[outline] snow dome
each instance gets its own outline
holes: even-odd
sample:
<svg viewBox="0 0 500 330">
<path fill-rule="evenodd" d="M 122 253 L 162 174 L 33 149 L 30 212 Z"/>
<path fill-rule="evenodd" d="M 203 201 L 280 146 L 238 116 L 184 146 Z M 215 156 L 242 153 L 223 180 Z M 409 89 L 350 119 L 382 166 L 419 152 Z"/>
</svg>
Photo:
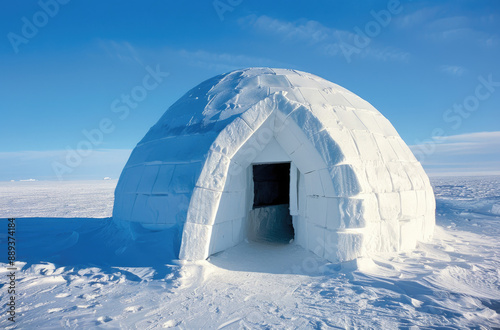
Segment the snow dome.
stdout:
<svg viewBox="0 0 500 330">
<path fill-rule="evenodd" d="M 344 88 L 314 75 L 296 70 L 261 68 L 251 68 L 231 72 L 209 79 L 191 90 L 170 107 L 134 149 L 121 175 L 115 193 L 113 217 L 118 222 L 138 222 L 145 228 L 177 230 L 179 259 L 190 260 L 204 259 L 213 254 L 238 244 L 246 239 L 280 244 L 293 242 L 333 262 L 346 261 L 374 253 L 414 249 L 417 241 L 430 239 L 435 223 L 435 199 L 429 180 L 420 164 L 389 121 L 369 103 Z"/>
</svg>

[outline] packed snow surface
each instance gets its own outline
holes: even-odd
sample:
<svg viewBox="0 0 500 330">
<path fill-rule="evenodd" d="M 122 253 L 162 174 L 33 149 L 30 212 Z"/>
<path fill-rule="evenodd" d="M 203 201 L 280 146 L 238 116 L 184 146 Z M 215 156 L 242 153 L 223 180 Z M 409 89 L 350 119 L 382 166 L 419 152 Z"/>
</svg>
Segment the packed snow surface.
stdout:
<svg viewBox="0 0 500 330">
<path fill-rule="evenodd" d="M 91 183 L 18 182 L 0 184 L 1 216 L 16 216 L 17 253 L 16 324 L 9 322 L 6 313 L 1 313 L 0 328 L 115 328 L 149 329 L 158 328 L 203 328 L 226 329 L 253 328 L 344 328 L 351 327 L 386 329 L 422 327 L 464 328 L 471 327 L 500 328 L 500 241 L 500 217 L 497 212 L 500 201 L 500 177 L 476 178 L 438 178 L 432 180 L 437 200 L 437 225 L 432 242 L 418 244 L 414 252 L 380 254 L 349 263 L 340 264 L 330 263 L 294 244 L 270 244 L 246 242 L 213 256 L 207 261 L 181 262 L 164 253 L 176 238 L 170 231 L 149 231 L 139 228 L 116 228 L 109 218 L 98 218 L 110 214 L 113 187 L 106 181 Z M 7 220 L 2 219 L 1 249 L 6 255 Z M 4 303 L 9 297 L 3 280 L 0 296 Z M 1 276 L 5 276 L 7 264 L 2 263 Z"/>
</svg>

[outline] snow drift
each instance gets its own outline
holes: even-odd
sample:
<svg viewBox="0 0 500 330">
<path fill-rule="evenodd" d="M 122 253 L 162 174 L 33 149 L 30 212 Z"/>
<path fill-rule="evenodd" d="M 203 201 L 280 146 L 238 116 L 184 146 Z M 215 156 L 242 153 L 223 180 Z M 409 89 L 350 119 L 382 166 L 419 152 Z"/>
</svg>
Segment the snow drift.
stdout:
<svg viewBox="0 0 500 330">
<path fill-rule="evenodd" d="M 334 262 L 350 260 L 376 252 L 408 250 L 415 247 L 417 241 L 431 238 L 435 222 L 435 201 L 433 191 L 425 172 L 389 121 L 367 102 L 344 88 L 311 74 L 293 70 L 260 68 L 235 71 L 212 78 L 195 87 L 171 106 L 134 149 L 121 175 L 115 193 L 113 217 L 118 222 L 137 222 L 146 228 L 177 230 L 180 238 L 179 258 L 190 260 L 205 259 L 210 255 L 236 245 L 256 232 L 271 240 L 276 234 L 263 234 L 254 228 L 289 228 L 289 224 L 281 225 L 272 222 L 291 221 L 294 242 L 322 257 Z M 278 166 L 264 171 L 258 180 L 255 175 L 256 166 L 263 164 Z M 284 206 L 290 212 L 279 212 Z"/>
</svg>

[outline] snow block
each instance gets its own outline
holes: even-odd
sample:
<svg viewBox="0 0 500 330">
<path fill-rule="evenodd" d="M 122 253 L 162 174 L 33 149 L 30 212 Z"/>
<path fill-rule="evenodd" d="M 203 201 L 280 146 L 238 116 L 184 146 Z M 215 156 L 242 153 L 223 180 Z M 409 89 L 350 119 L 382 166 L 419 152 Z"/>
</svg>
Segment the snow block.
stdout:
<svg viewBox="0 0 500 330">
<path fill-rule="evenodd" d="M 232 220 L 233 224 L 233 241 L 235 245 L 241 242 L 246 238 L 245 233 L 245 227 L 244 225 L 246 218 L 239 218 L 241 219 L 236 219 Z"/>
<path fill-rule="evenodd" d="M 160 167 L 159 165 L 146 165 L 144 168 L 140 182 L 137 188 L 137 193 L 142 194 L 148 194 L 148 195 L 152 193 L 152 189 L 156 181 L 157 177 Z"/>
<path fill-rule="evenodd" d="M 379 252 L 394 252 L 400 250 L 400 228 L 398 220 L 393 220 L 389 221 L 380 221 L 380 245 Z"/>
<path fill-rule="evenodd" d="M 360 154 L 360 159 L 364 161 L 382 161 L 381 155 L 378 147 L 372 134 L 366 131 L 352 131 L 352 134 Z"/>
<path fill-rule="evenodd" d="M 294 242 L 299 245 L 307 249 L 307 230 L 308 226 L 305 218 L 301 216 L 293 216 L 293 225 L 295 233 Z"/>
<path fill-rule="evenodd" d="M 425 174 L 423 170 L 420 166 L 416 166 L 416 163 L 402 163 L 403 166 L 412 184 L 413 189 L 416 190 L 422 190 L 426 188 L 426 184 L 424 180 L 422 178 Z"/>
<path fill-rule="evenodd" d="M 346 197 L 353 196 L 361 192 L 361 188 L 355 171 L 352 165 L 349 165 L 340 165 L 334 166 L 329 168 L 330 175 L 332 179 L 334 191 L 336 196 L 341 197 Z"/>
<path fill-rule="evenodd" d="M 222 130 L 213 143 L 210 149 L 223 154 L 230 158 L 231 158 L 249 137 L 253 134 L 253 130 L 248 126 L 244 120 L 240 118 L 236 118 L 236 119 Z"/>
<path fill-rule="evenodd" d="M 212 237 L 211 241 L 213 245 L 210 248 L 210 254 L 216 253 L 224 250 L 230 247 L 234 246 L 233 237 L 233 221 L 225 221 L 227 222 L 218 223 L 214 224 L 212 231 Z"/>
<path fill-rule="evenodd" d="M 192 223 L 196 223 L 206 225 L 212 225 L 214 222 L 216 214 L 219 204 L 222 193 L 216 191 L 210 190 L 203 188 L 195 187 L 190 201 L 189 210 L 187 214 L 187 221 Z"/>
<path fill-rule="evenodd" d="M 311 75 L 308 76 L 304 75 L 298 71 L 294 70 L 294 74 L 287 75 L 287 78 L 291 85 L 295 87 L 303 87 L 303 86 L 312 88 L 316 88 L 320 89 L 322 87 L 322 83 L 318 82 L 317 80 L 310 77 Z"/>
<path fill-rule="evenodd" d="M 399 245 L 400 250 L 407 251 L 414 249 L 416 247 L 417 237 L 416 233 L 417 233 L 416 221 L 401 221 L 400 224 L 400 247 Z"/>
<path fill-rule="evenodd" d="M 179 256 L 180 260 L 202 260 L 206 259 L 209 255 L 209 245 L 211 241 L 212 231 L 212 226 L 188 222 L 184 224 L 182 240 Z"/>
<path fill-rule="evenodd" d="M 142 164 L 141 166 L 137 166 L 126 168 L 124 170 L 122 175 L 121 176 L 120 181 L 123 181 L 122 193 L 126 194 L 129 193 L 134 193 L 134 195 L 137 191 L 137 188 L 142 177 L 142 174 L 144 170 L 144 166 Z"/>
<path fill-rule="evenodd" d="M 328 170 L 328 169 L 324 168 L 326 169 L 321 169 L 317 171 L 316 171 L 319 175 L 323 191 L 325 197 L 335 197 L 335 191 L 333 185 L 332 179 Z"/>
<path fill-rule="evenodd" d="M 307 221 L 320 227 L 326 228 L 327 206 L 327 200 L 325 197 L 313 196 L 306 196 L 307 210 Z"/>
<path fill-rule="evenodd" d="M 285 95 L 284 93 L 278 93 L 274 94 L 275 102 L 275 107 L 277 111 L 277 115 L 280 115 L 276 119 L 276 127 L 278 128 L 283 125 L 284 121 L 286 120 L 288 116 L 299 108 L 304 106 L 303 103 L 298 103 L 293 101 L 289 99 L 289 95 Z"/>
<path fill-rule="evenodd" d="M 274 97 L 269 97 L 260 101 L 254 105 L 242 114 L 241 117 L 250 128 L 255 131 L 271 116 L 275 109 L 275 101 Z"/>
<path fill-rule="evenodd" d="M 310 110 L 315 117 L 321 120 L 322 124 L 325 128 L 338 129 L 340 125 L 339 124 L 339 119 L 334 110 L 333 106 L 330 104 L 313 104 L 309 106 Z"/>
<path fill-rule="evenodd" d="M 321 169 L 326 168 L 326 165 L 321 157 L 314 147 L 308 142 L 303 144 L 296 150 L 291 154 L 289 155 L 291 159 L 296 165 L 299 170 L 303 173 L 307 173 L 313 171 Z"/>
<path fill-rule="evenodd" d="M 379 216 L 377 201 L 374 195 L 365 195 L 363 198 L 339 198 L 340 224 L 340 228 L 365 228 L 368 222 L 380 221 L 380 214 Z"/>
<path fill-rule="evenodd" d="M 289 162 L 290 158 L 288 155 L 279 144 L 273 136 L 271 141 L 267 144 L 263 150 L 254 158 L 253 163 L 272 163 Z"/>
<path fill-rule="evenodd" d="M 401 191 L 407 191 L 412 189 L 412 184 L 407 174 L 406 174 L 404 166 L 400 163 L 390 162 L 392 163 L 386 163 L 387 168 L 390 175 L 393 186 L 394 191 L 400 192 Z"/>
<path fill-rule="evenodd" d="M 413 219 L 418 215 L 417 212 L 418 205 L 417 204 L 417 196 L 415 191 L 402 191 L 401 193 L 400 191 L 401 203 L 401 215 L 402 219 Z"/>
<path fill-rule="evenodd" d="M 152 189 L 152 194 L 166 194 L 170 192 L 169 188 L 170 186 L 170 182 L 171 182 L 175 167 L 175 165 L 167 164 L 165 164 L 160 166 L 157 177 Z"/>
<path fill-rule="evenodd" d="M 307 233 L 308 238 L 307 243 L 307 249 L 311 251 L 320 257 L 324 257 L 325 249 L 324 242 L 325 244 L 325 228 L 320 227 L 308 222 L 307 224 L 308 228 Z"/>
<path fill-rule="evenodd" d="M 113 209 L 113 219 L 118 220 L 126 221 L 130 221 L 131 219 L 133 207 L 137 196 L 137 194 L 133 193 L 123 193 L 115 196 L 115 206 Z"/>
<path fill-rule="evenodd" d="M 388 141 L 387 137 L 381 135 L 375 134 L 373 134 L 373 138 L 374 137 L 380 153 L 382 157 L 383 161 L 390 162 L 399 160 L 398 159 L 398 157 L 396 153 L 392 147 L 390 142 Z"/>
<path fill-rule="evenodd" d="M 224 155 L 217 152 L 211 151 L 208 156 L 206 160 L 200 175 L 196 183 L 196 186 L 214 190 L 222 191 L 224 187 L 230 162 L 230 159 Z"/>
<path fill-rule="evenodd" d="M 378 124 L 375 118 L 375 115 L 373 111 L 356 109 L 355 115 L 356 113 L 356 115 L 362 123 L 372 134 L 377 135 L 383 136 L 383 131 Z"/>
<path fill-rule="evenodd" d="M 336 88 L 328 87 L 321 90 L 322 97 L 323 96 L 326 100 L 327 104 L 340 106 L 345 108 L 348 107 L 353 107 L 353 106 L 345 97 L 343 93 L 339 91 Z"/>
<path fill-rule="evenodd" d="M 215 222 L 222 222 L 239 218 L 246 216 L 245 201 L 245 196 L 244 192 L 223 192 L 221 195 L 216 217 Z"/>
<path fill-rule="evenodd" d="M 338 241 L 337 260 L 341 262 L 356 259 L 354 258 L 361 257 L 364 253 L 364 247 L 363 243 L 364 235 L 363 233 L 355 232 L 349 232 L 337 232 L 338 237 Z"/>
<path fill-rule="evenodd" d="M 417 204 L 417 208 L 416 215 L 421 216 L 425 215 L 427 211 L 427 205 L 426 196 L 426 192 L 423 190 L 416 190 Z"/>
<path fill-rule="evenodd" d="M 233 191 L 245 191 L 247 187 L 247 169 L 242 167 L 238 164 L 234 162 L 231 162 L 228 169 L 227 176 L 225 184 L 224 191 L 232 192 Z"/>
<path fill-rule="evenodd" d="M 327 209 L 326 224 L 326 228 L 329 230 L 336 230 L 340 228 L 341 224 L 340 200 L 342 198 L 326 198 Z"/>
<path fill-rule="evenodd" d="M 387 137 L 397 137 L 400 139 L 399 135 L 396 130 L 393 126 L 389 121 L 389 120 L 379 113 L 375 113 L 377 114 L 374 114 L 374 118 L 378 125 L 382 131 L 382 134 Z"/>
<path fill-rule="evenodd" d="M 309 196 L 324 196 L 323 185 L 322 187 L 321 178 L 319 172 L 320 171 L 314 171 L 304 174 L 305 179 L 306 193 Z"/>
<path fill-rule="evenodd" d="M 401 198 L 399 193 L 381 193 L 376 195 L 378 200 L 380 216 L 382 220 L 394 221 L 400 218 L 401 208 Z"/>
<path fill-rule="evenodd" d="M 147 208 L 147 202 L 149 195 L 143 195 L 139 194 L 136 198 L 131 214 L 130 221 L 146 223 L 151 224 L 155 224 L 157 219 Z"/>
<path fill-rule="evenodd" d="M 299 138 L 294 132 L 299 131 L 299 128 L 294 124 L 295 127 L 291 127 L 292 123 L 288 123 L 287 127 L 285 127 L 278 132 L 275 132 L 275 137 L 279 144 L 284 149 L 287 154 L 291 154 L 299 148 L 302 143 Z"/>
<path fill-rule="evenodd" d="M 196 162 L 194 163 L 176 164 L 174 170 L 170 184 L 169 191 L 177 193 L 191 193 L 195 187 L 196 179 L 198 178 L 201 171 L 201 162 Z"/>
<path fill-rule="evenodd" d="M 326 128 L 320 120 L 314 115 L 309 107 L 301 106 L 294 111 L 290 114 L 283 124 L 285 128 L 289 125 L 288 121 L 293 121 L 297 126 L 301 128 L 302 133 L 305 134 L 311 142 L 313 135 L 317 133 L 323 129 Z"/>
<path fill-rule="evenodd" d="M 344 162 L 346 158 L 345 157 L 340 146 L 333 140 L 331 136 L 327 130 L 323 130 L 312 136 L 311 141 L 313 145 L 322 157 L 325 163 L 331 165 L 335 165 Z"/>
<path fill-rule="evenodd" d="M 234 155 L 231 160 L 237 163 L 242 167 L 246 167 L 255 161 L 256 157 L 258 157 L 274 139 L 274 116 L 270 116 L 244 143 L 238 150 Z"/>
<path fill-rule="evenodd" d="M 261 76 L 260 77 L 260 81 L 261 85 L 263 85 L 273 87 L 291 87 L 291 85 L 286 77 L 287 76 L 279 75 L 263 75 Z"/>
<path fill-rule="evenodd" d="M 360 158 L 359 152 L 352 135 L 347 129 L 335 129 L 327 128 L 326 131 L 339 147 L 343 155 L 344 160 L 349 160 L 349 162 L 359 162 Z"/>
<path fill-rule="evenodd" d="M 340 91 L 349 102 L 354 108 L 359 109 L 371 111 L 374 110 L 377 112 L 372 105 L 355 94 L 345 89 Z"/>
<path fill-rule="evenodd" d="M 328 102 L 327 100 L 320 91 L 319 89 L 313 88 L 302 87 L 298 87 L 298 89 L 303 96 L 306 101 L 309 105 L 317 104 L 319 105 L 324 104 Z"/>
<path fill-rule="evenodd" d="M 384 192 L 393 192 L 392 180 L 387 168 L 383 163 L 379 163 L 377 162 L 370 166 L 367 166 L 365 170 L 367 179 L 368 182 L 373 191 Z"/>
<path fill-rule="evenodd" d="M 334 110 L 338 117 L 342 125 L 343 126 L 352 131 L 367 131 L 367 128 L 355 114 L 353 109 L 349 108 L 345 109 L 340 107 L 335 107 Z"/>
<path fill-rule="evenodd" d="M 338 241 L 339 237 L 338 232 L 333 230 L 325 230 L 324 235 L 323 247 L 324 249 L 324 258 L 332 262 L 339 262 L 339 253 L 338 249 L 341 248 Z"/>
</svg>

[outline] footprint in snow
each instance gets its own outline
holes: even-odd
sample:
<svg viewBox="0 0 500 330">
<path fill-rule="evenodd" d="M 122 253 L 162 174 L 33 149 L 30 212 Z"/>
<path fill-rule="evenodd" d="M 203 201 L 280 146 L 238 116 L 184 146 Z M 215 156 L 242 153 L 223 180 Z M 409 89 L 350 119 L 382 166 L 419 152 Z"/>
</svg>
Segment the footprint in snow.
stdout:
<svg viewBox="0 0 500 330">
<path fill-rule="evenodd" d="M 144 308 L 141 306 L 129 306 L 124 309 L 125 312 L 134 313 L 142 310 Z"/>
<path fill-rule="evenodd" d="M 67 297 L 71 295 L 70 293 L 62 293 L 58 294 L 54 297 L 57 298 L 63 298 Z"/>
<path fill-rule="evenodd" d="M 50 308 L 52 309 L 48 309 L 47 312 L 47 313 L 51 314 L 52 313 L 63 311 L 63 308 Z"/>
<path fill-rule="evenodd" d="M 112 321 L 112 318 L 108 316 L 102 316 L 97 319 L 97 324 L 101 324 L 106 323 Z"/>
<path fill-rule="evenodd" d="M 183 321 L 172 320 L 170 320 L 166 322 L 161 326 L 164 328 L 171 328 L 179 326 L 182 322 Z"/>
</svg>

